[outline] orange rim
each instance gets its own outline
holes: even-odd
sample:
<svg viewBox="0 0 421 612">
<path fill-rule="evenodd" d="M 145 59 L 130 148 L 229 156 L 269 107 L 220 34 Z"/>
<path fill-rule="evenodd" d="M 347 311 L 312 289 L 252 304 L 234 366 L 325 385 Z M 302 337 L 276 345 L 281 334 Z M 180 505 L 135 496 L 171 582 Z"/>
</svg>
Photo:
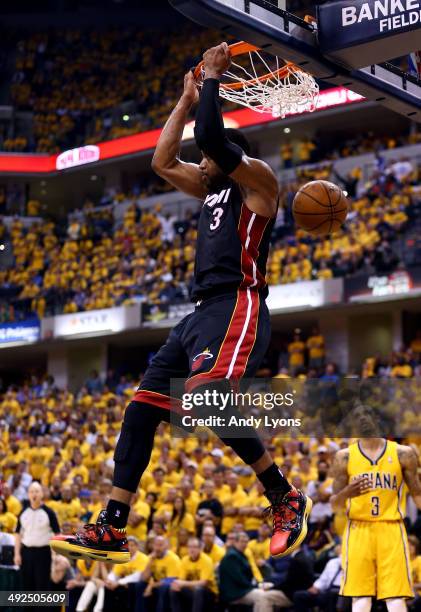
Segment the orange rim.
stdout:
<svg viewBox="0 0 421 612">
<path fill-rule="evenodd" d="M 227 84 L 221 83 L 220 87 L 227 90 L 237 90 L 242 88 L 246 85 L 252 85 L 257 83 L 266 81 L 275 76 L 279 78 L 286 78 L 289 74 L 300 70 L 296 65 L 290 62 L 286 62 L 285 65 L 275 71 L 267 73 L 261 76 L 245 81 L 240 81 Z M 229 46 L 232 57 L 243 55 L 255 51 L 261 51 L 261 48 L 258 47 L 246 42 L 243 41 L 236 43 Z M 201 73 L 204 63 L 203 59 L 196 67 L 194 71 L 194 76 L 197 81 L 200 80 Z"/>
</svg>

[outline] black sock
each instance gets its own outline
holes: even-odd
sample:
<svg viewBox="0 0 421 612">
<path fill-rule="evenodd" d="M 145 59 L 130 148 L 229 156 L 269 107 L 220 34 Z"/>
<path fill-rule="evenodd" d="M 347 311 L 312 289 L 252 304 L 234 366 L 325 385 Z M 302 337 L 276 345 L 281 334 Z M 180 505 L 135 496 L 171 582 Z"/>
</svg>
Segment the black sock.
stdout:
<svg viewBox="0 0 421 612">
<path fill-rule="evenodd" d="M 278 467 L 274 462 L 271 466 L 259 474 L 256 475 L 265 488 L 265 492 L 275 489 L 281 493 L 284 494 L 291 490 L 291 486 Z"/>
<path fill-rule="evenodd" d="M 122 502 L 110 499 L 107 505 L 107 514 L 110 524 L 117 529 L 122 529 L 126 527 L 129 513 L 130 509 L 130 506 Z"/>
</svg>

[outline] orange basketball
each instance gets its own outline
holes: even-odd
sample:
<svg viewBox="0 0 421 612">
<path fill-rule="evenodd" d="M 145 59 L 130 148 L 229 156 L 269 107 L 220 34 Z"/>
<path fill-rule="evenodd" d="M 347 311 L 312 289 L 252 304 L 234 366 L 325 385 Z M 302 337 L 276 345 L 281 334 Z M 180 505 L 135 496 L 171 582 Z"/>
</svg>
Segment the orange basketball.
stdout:
<svg viewBox="0 0 421 612">
<path fill-rule="evenodd" d="M 348 211 L 348 201 L 343 191 L 336 184 L 323 180 L 307 182 L 295 195 L 292 209 L 295 222 L 299 227 L 314 236 L 328 235 L 338 231 L 346 219 Z"/>
</svg>

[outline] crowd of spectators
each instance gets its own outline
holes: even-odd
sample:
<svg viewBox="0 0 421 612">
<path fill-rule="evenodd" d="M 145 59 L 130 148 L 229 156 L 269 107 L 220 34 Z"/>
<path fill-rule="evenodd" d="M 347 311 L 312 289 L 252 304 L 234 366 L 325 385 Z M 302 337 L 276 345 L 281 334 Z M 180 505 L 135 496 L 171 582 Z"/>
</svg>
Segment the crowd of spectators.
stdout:
<svg viewBox="0 0 421 612">
<path fill-rule="evenodd" d="M 376 377 L 388 377 L 405 379 L 415 377 L 419 378 L 421 375 L 421 330 L 418 330 L 408 346 L 402 346 L 398 351 L 394 351 L 389 355 L 383 355 L 379 354 L 367 358 L 363 365 L 362 372 L 362 376 L 367 378 Z"/>
<path fill-rule="evenodd" d="M 181 28 L 167 29 L 111 28 L 102 30 L 86 28 L 77 30 L 56 28 L 33 33 L 17 32 L 8 37 L 9 45 L 8 53 L 15 61 L 10 87 L 10 98 L 16 110 L 33 113 L 32 130 L 16 125 L 14 131 L 3 130 L 0 136 L 3 150 L 17 152 L 22 151 L 54 153 L 78 146 L 129 135 L 163 126 L 181 88 L 181 75 L 197 63 L 205 49 L 219 41 L 220 35 L 211 30 L 204 30 L 193 24 L 183 23 Z M 385 148 L 392 148 L 401 138 L 377 138 L 369 134 L 333 147 L 332 157 Z M 331 154 L 319 143 L 305 140 L 299 145 L 297 155 L 300 160 L 329 158 Z M 287 142 L 283 147 L 282 156 L 287 167 L 293 157 L 292 148 Z M 233 108 L 232 104 L 224 103 L 224 109 Z"/>
<path fill-rule="evenodd" d="M 129 516 L 128 530 L 131 561 L 123 566 L 108 566 L 104 563 L 79 560 L 73 563 L 54 555 L 51 572 L 52 588 L 70 590 L 70 610 L 85 610 L 94 598 L 96 610 L 180 610 L 180 605 L 198 611 L 210 609 L 218 597 L 224 605 L 240 601 L 263 606 L 255 609 L 273 610 L 275 606 L 300 611 L 322 605 L 327 611 L 335 609 L 341 575 L 338 546 L 346 521 L 345 515 L 333 513 L 329 500 L 332 490 L 331 463 L 336 450 L 347 445 L 348 440 L 324 435 L 288 439 L 275 435 L 266 445 L 284 473 L 296 487 L 304 489 L 314 502 L 308 537 L 297 553 L 285 559 L 272 559 L 269 554 L 270 527 L 264 514 L 267 502 L 252 472 L 229 448 L 205 431 L 194 437 L 175 437 L 166 424 L 160 424 L 150 464 L 143 477 Z M 125 406 L 133 391 L 134 383 L 109 371 L 104 381 L 93 371 L 78 393 L 57 388 L 51 375 L 40 379 L 34 376 L 19 387 L 10 387 L 0 394 L 0 532 L 12 534 L 16 528 L 17 518 L 28 498 L 28 488 L 34 480 L 41 483 L 44 503 L 56 514 L 62 532 L 71 533 L 85 523 L 95 521 L 111 490 L 113 453 Z M 415 584 L 421 583 L 419 550 L 420 522 L 413 515 L 408 523 L 411 531 L 411 566 Z"/>
<path fill-rule="evenodd" d="M 3 149 L 13 151 L 57 152 L 73 147 L 127 135 L 163 125 L 182 85 L 181 76 L 196 63 L 205 49 L 216 42 L 215 33 L 203 30 L 191 23 L 169 31 L 138 28 L 113 28 L 103 31 L 91 29 L 79 30 L 53 29 L 21 36 L 16 44 L 15 55 L 15 67 L 11 87 L 12 101 L 17 110 L 32 111 L 34 115 L 32 137 L 15 135 L 3 141 Z M 126 110 L 122 110 L 122 103 L 130 103 Z"/>
<path fill-rule="evenodd" d="M 194 267 L 195 246 L 199 209 L 187 210 L 181 218 L 166 212 L 160 204 L 151 209 L 143 209 L 141 205 L 144 192 L 138 190 L 130 194 L 115 193 L 96 208 L 88 200 L 83 210 L 69 216 L 66 230 L 47 220 L 35 221 L 28 229 L 20 218 L 15 218 L 9 229 L 0 223 L 0 234 L 13 255 L 13 263 L 0 269 L 1 298 L 0 317 L 3 322 L 27 316 L 31 312 L 40 318 L 48 314 L 68 313 L 147 301 L 153 303 L 186 301 Z M 419 170 L 408 160 L 393 161 L 387 166 L 380 160 L 368 182 L 360 181 L 360 171 L 357 167 L 346 178 L 337 174 L 333 178 L 347 190 L 351 204 L 347 222 L 342 230 L 329 237 L 314 238 L 294 226 L 291 216 L 291 201 L 301 185 L 311 179 L 332 177 L 332 167 L 324 165 L 297 171 L 296 180 L 281 186 L 282 200 L 272 239 L 272 246 L 267 267 L 269 284 L 276 284 L 353 275 L 359 273 L 388 273 L 400 265 L 399 242 L 415 214 L 414 203 L 418 201 L 417 185 Z M 122 221 L 116 222 L 113 215 L 113 205 L 128 202 Z"/>
<path fill-rule="evenodd" d="M 287 138 L 281 145 L 280 150 L 281 166 L 285 169 L 307 164 L 332 161 L 358 155 L 371 154 L 381 155 L 382 151 L 392 150 L 398 147 L 421 143 L 421 132 L 415 127 L 408 133 L 403 130 L 398 134 L 376 134 L 372 132 L 361 132 L 350 135 L 346 133 L 342 136 L 336 132 L 334 138 L 329 139 L 326 134 L 322 138 L 316 135 L 312 138 L 294 139 Z"/>
</svg>

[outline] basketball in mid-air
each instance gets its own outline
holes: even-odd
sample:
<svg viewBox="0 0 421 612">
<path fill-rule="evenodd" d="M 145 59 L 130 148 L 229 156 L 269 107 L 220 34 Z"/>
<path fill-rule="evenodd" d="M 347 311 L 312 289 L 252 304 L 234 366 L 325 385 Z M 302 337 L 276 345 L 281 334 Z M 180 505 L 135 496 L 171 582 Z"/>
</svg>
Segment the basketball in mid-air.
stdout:
<svg viewBox="0 0 421 612">
<path fill-rule="evenodd" d="M 348 209 L 348 201 L 343 191 L 335 184 L 331 182 L 323 180 L 315 180 L 307 183 L 299 189 L 294 198 L 292 210 L 294 219 L 297 226 L 314 236 L 320 236 L 334 233 L 339 230 L 347 217 Z"/>
</svg>

